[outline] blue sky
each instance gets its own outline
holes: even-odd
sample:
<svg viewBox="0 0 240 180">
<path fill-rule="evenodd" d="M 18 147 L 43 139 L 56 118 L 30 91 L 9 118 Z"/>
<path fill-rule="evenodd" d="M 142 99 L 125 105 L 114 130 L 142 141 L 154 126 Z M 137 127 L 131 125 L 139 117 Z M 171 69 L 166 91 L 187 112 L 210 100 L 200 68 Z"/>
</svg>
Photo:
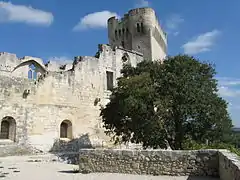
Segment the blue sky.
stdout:
<svg viewBox="0 0 240 180">
<path fill-rule="evenodd" d="M 229 111 L 235 125 L 240 127 L 240 118 L 237 117 L 240 110 L 240 62 L 237 57 L 238 51 L 238 44 L 240 40 L 240 26 L 238 22 L 240 18 L 240 0 L 232 0 L 231 3 L 225 0 L 216 2 L 207 0 L 198 1 L 186 0 L 182 1 L 170 0 L 124 0 L 120 1 L 104 0 L 99 1 L 95 0 L 35 0 L 22 0 L 0 1 L 0 52 L 5 52 L 16 53 L 19 57 L 28 56 L 34 56 L 43 58 L 46 61 L 50 59 L 55 59 L 61 61 L 73 59 L 74 56 L 83 55 L 94 55 L 97 50 L 97 44 L 102 43 L 108 43 L 106 25 L 106 21 L 109 16 L 116 15 L 121 16 L 131 8 L 147 6 L 154 8 L 162 26 L 168 34 L 168 55 L 175 55 L 181 53 L 187 53 L 200 59 L 212 62 L 216 65 L 217 77 L 219 80 L 219 92 L 229 103 Z"/>
</svg>

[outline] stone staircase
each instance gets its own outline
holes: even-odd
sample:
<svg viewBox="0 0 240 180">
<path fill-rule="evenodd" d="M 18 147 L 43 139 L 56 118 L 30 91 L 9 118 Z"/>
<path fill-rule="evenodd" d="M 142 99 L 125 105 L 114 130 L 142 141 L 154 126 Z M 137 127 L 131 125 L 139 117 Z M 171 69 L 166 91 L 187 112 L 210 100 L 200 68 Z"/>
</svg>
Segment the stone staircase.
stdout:
<svg viewBox="0 0 240 180">
<path fill-rule="evenodd" d="M 18 156 L 29 155 L 42 153 L 38 150 L 34 149 L 30 147 L 25 147 L 12 142 L 13 141 L 7 140 L 1 140 L 0 143 L 0 157 L 13 156 Z"/>
<path fill-rule="evenodd" d="M 16 159 L 31 162 L 55 162 L 55 161 L 59 162 L 63 162 L 69 164 L 77 164 L 79 160 L 78 152 L 74 151 L 68 152 L 58 152 L 52 153 L 46 152 L 42 152 L 38 150 L 34 149 L 30 147 L 26 147 L 22 146 L 12 143 L 4 143 L 0 142 L 0 158 L 4 158 L 13 159 L 13 161 L 18 160 Z"/>
</svg>

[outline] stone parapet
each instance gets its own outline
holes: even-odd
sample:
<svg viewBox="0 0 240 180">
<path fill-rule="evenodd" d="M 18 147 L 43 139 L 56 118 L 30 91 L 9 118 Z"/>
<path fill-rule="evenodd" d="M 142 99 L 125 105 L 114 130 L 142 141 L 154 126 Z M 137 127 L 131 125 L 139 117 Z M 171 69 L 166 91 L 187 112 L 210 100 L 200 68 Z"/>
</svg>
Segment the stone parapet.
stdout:
<svg viewBox="0 0 240 180">
<path fill-rule="evenodd" d="M 121 173 L 132 174 L 142 174 L 159 175 L 182 176 L 207 176 L 218 177 L 222 180 L 240 180 L 240 157 L 233 153 L 227 150 L 194 150 L 186 151 L 152 150 L 130 150 L 108 149 L 81 149 L 79 153 L 79 168 L 80 172 L 88 173 L 93 172 Z"/>
<path fill-rule="evenodd" d="M 219 173 L 221 180 L 240 180 L 240 157 L 235 154 L 230 152 L 226 150 L 222 150 L 220 151 L 219 152 Z"/>
<path fill-rule="evenodd" d="M 79 166 L 80 172 L 99 172 L 116 173 L 139 174 L 163 175 L 182 176 L 209 176 L 218 177 L 219 174 L 218 169 L 218 150 L 207 150 L 185 151 L 179 151 L 157 150 L 118 150 L 88 149 L 84 149 L 79 151 Z"/>
</svg>

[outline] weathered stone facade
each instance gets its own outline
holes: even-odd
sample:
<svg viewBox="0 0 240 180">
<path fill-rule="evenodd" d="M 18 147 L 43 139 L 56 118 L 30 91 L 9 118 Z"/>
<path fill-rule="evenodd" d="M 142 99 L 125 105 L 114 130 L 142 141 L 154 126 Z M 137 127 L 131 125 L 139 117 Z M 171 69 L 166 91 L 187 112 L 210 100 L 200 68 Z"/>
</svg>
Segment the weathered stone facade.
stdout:
<svg viewBox="0 0 240 180">
<path fill-rule="evenodd" d="M 121 75 L 120 71 L 125 63 L 131 63 L 134 67 L 138 63 L 142 61 L 145 53 L 147 57 L 152 57 L 153 49 L 159 49 L 158 57 L 165 57 L 166 53 L 162 51 L 162 47 L 154 45 L 151 41 L 152 35 L 141 34 L 135 35 L 133 34 L 135 23 L 142 23 L 147 31 L 152 32 L 152 25 L 150 30 L 148 25 L 152 22 L 147 21 L 147 14 L 151 13 L 151 18 L 155 18 L 155 22 L 156 28 L 160 28 L 153 10 L 148 8 L 142 8 L 129 11 L 129 14 L 132 18 L 129 27 L 132 26 L 128 34 L 132 34 L 131 39 L 132 42 L 138 42 L 138 45 L 146 46 L 144 51 L 137 52 L 133 44 L 126 48 L 114 43 L 110 37 L 110 45 L 99 45 L 99 49 L 95 57 L 83 56 L 78 56 L 71 63 L 63 64 L 52 61 L 44 63 L 42 59 L 28 56 L 19 59 L 15 54 L 7 53 L 0 53 L 0 131 L 0 139 L 5 139 L 20 145 L 28 145 L 43 151 L 54 149 L 53 145 L 61 139 L 65 141 L 88 136 L 92 146 L 101 146 L 109 140 L 105 135 L 101 125 L 100 112 L 100 106 L 104 106 L 108 102 L 111 88 L 116 85 L 116 79 Z M 142 12 L 145 12 L 146 17 L 141 19 Z M 109 23 L 109 31 L 113 28 Z M 133 18 L 139 16 L 140 19 Z"/>
<path fill-rule="evenodd" d="M 167 175 L 174 176 L 205 176 L 220 177 L 221 180 L 240 180 L 240 158 L 226 150 L 202 150 L 180 151 L 156 150 L 130 150 L 90 149 L 82 149 L 79 153 L 79 168 L 80 172 L 88 173 L 95 172 L 120 173 L 135 174 Z"/>
</svg>

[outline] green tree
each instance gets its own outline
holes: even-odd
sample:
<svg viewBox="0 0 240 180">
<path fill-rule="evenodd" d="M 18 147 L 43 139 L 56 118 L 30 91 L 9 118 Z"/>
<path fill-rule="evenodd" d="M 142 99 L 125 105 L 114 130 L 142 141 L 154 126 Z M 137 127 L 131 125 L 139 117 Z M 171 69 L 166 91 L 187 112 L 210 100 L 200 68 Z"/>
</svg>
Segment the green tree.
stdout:
<svg viewBox="0 0 240 180">
<path fill-rule="evenodd" d="M 216 73 L 212 64 L 198 61 L 197 59 L 184 55 L 180 55 L 172 57 L 168 57 L 163 63 L 147 61 L 143 61 L 135 67 L 126 64 L 122 70 L 122 77 L 119 78 L 117 87 L 112 90 L 112 94 L 109 103 L 101 110 L 101 114 L 107 134 L 112 136 L 115 142 L 123 142 L 142 143 L 144 148 L 150 147 L 155 148 L 166 148 L 168 143 L 172 149 L 184 149 L 184 142 L 193 141 L 200 144 L 205 142 L 214 143 L 227 141 L 226 137 L 230 134 L 232 126 L 232 122 L 227 111 L 227 103 L 218 95 L 217 82 L 214 78 Z"/>
</svg>

